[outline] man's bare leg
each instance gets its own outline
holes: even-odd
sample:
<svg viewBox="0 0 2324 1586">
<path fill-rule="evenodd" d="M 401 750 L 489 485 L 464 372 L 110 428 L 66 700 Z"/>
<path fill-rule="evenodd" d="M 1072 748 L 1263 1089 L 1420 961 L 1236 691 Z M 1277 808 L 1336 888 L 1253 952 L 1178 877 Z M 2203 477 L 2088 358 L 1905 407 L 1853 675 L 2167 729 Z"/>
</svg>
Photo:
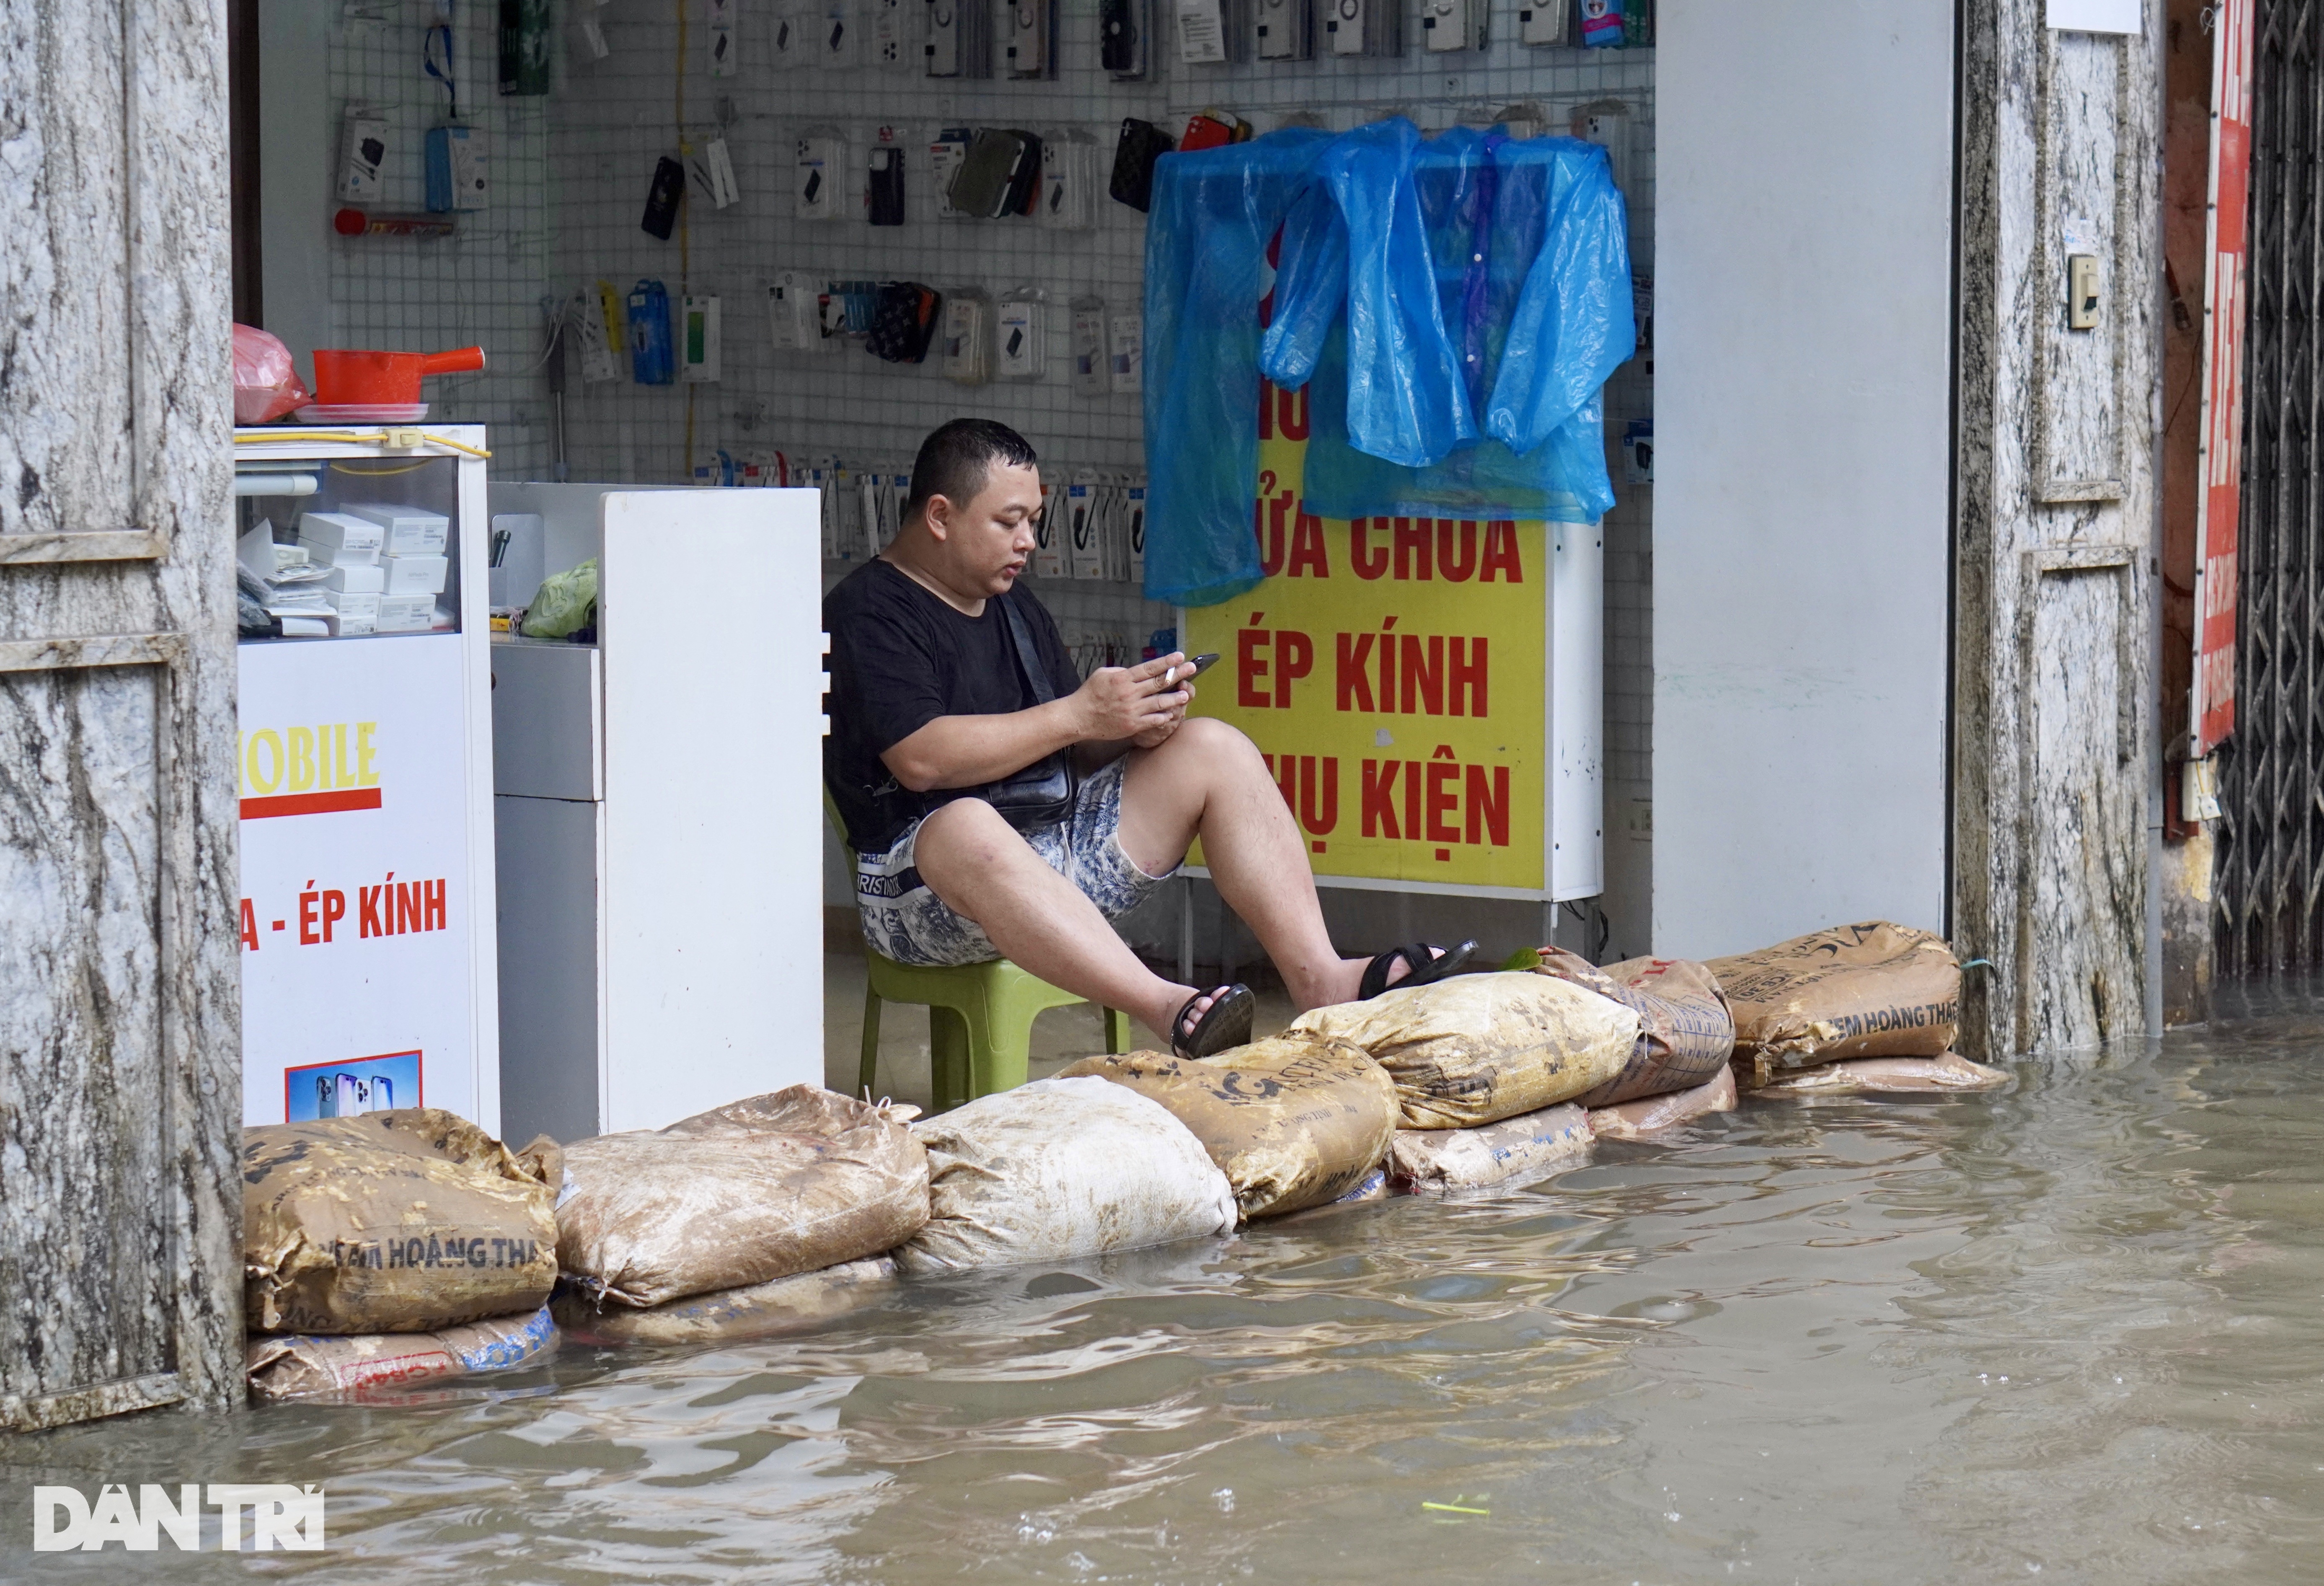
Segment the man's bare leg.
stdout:
<svg viewBox="0 0 2324 1586">
<path fill-rule="evenodd" d="M 923 880 L 954 911 L 975 921 L 1004 956 L 1037 977 L 1105 1007 L 1126 1010 L 1170 1040 L 1172 1021 L 1196 991 L 1162 979 L 1136 956 L 1091 900 L 1049 866 L 1000 815 L 982 800 L 962 799 L 943 806 L 922 821 L 915 844 L 915 862 Z M 1165 862 L 1149 873 L 1168 870 Z"/>
<path fill-rule="evenodd" d="M 1202 839 L 1208 868 L 1224 902 L 1252 928 L 1302 1010 L 1355 1000 L 1369 959 L 1342 957 L 1332 944 L 1321 912 L 1305 839 L 1255 746 L 1240 732 L 1212 718 L 1193 717 L 1154 750 L 1133 752 L 1124 778 L 1120 838 L 1131 862 L 1150 874 L 1163 874 L 1181 861 L 1196 835 Z M 1408 972 L 1399 964 L 1390 981 Z"/>
</svg>

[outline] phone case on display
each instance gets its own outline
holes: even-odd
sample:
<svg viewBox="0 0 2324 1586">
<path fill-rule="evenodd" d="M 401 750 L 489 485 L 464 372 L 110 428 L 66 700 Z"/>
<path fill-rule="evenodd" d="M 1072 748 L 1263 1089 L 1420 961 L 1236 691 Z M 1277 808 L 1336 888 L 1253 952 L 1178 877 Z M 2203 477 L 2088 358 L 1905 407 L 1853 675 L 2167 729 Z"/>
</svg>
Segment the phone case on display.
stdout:
<svg viewBox="0 0 2324 1586">
<path fill-rule="evenodd" d="M 770 36 L 774 66 L 780 70 L 801 68 L 815 58 L 813 47 L 816 20 L 806 9 L 794 7 L 779 13 L 773 22 Z"/>
<path fill-rule="evenodd" d="M 897 227 L 906 222 L 902 149 L 890 145 L 882 145 L 872 148 L 867 154 L 866 208 L 869 225 Z"/>
<path fill-rule="evenodd" d="M 827 0 L 818 19 L 819 63 L 826 68 L 843 69 L 857 66 L 859 54 L 853 0 Z"/>
<path fill-rule="evenodd" d="M 1020 78 L 1047 78 L 1055 77 L 1053 41 L 1055 14 L 1052 0 L 1008 0 L 1009 34 L 1006 54 L 1009 76 Z"/>
<path fill-rule="evenodd" d="M 1106 355 L 1106 313 L 1102 300 L 1084 297 L 1072 303 L 1070 342 L 1070 383 L 1078 396 L 1097 397 L 1108 394 L 1111 388 Z"/>
<path fill-rule="evenodd" d="M 1428 52 L 1446 52 L 1480 47 L 1474 18 L 1482 6 L 1480 0 L 1420 0 L 1421 20 L 1425 47 Z"/>
<path fill-rule="evenodd" d="M 1569 42 L 1568 28 L 1573 0 L 1520 0 L 1517 14 L 1521 43 L 1532 47 L 1562 47 Z"/>
<path fill-rule="evenodd" d="M 991 0 L 925 0 L 928 23 L 923 56 L 927 77 L 983 78 L 991 73 Z"/>
<path fill-rule="evenodd" d="M 998 344 L 998 377 L 1005 381 L 1036 382 L 1046 376 L 1046 308 L 1039 293 L 1031 288 L 1006 295 L 999 302 L 996 327 Z"/>
<path fill-rule="evenodd" d="M 1084 468 L 1074 473 L 1074 483 L 1064 488 L 1066 509 L 1066 572 L 1079 579 L 1100 579 L 1107 575 L 1097 545 L 1097 475 Z"/>
<path fill-rule="evenodd" d="M 707 74 L 712 77 L 733 76 L 737 66 L 736 14 L 740 8 L 740 0 L 706 0 L 705 12 Z"/>
<path fill-rule="evenodd" d="M 1055 483 L 1046 482 L 1041 485 L 1042 505 L 1040 516 L 1036 524 L 1037 541 L 1032 566 L 1034 576 L 1038 578 L 1064 577 L 1065 564 L 1064 551 L 1065 534 L 1062 488 Z"/>
<path fill-rule="evenodd" d="M 991 380 L 991 305 L 982 293 L 974 290 L 947 294 L 942 310 L 943 370 L 947 378 L 963 384 L 982 384 Z"/>
<path fill-rule="evenodd" d="M 1263 60 L 1308 60 L 1313 54 L 1313 11 L 1311 0 L 1257 0 L 1257 55 Z"/>
<path fill-rule="evenodd" d="M 807 272 L 790 271 L 779 273 L 768 289 L 771 345 L 778 350 L 822 352 L 830 345 L 824 336 L 821 323 L 823 290 L 821 283 Z"/>
<path fill-rule="evenodd" d="M 841 156 L 842 145 L 838 139 L 813 134 L 798 140 L 796 146 L 795 215 L 801 220 L 828 220 L 837 216 L 844 162 Z"/>
<path fill-rule="evenodd" d="M 1145 528 L 1147 484 L 1142 475 L 1126 488 L 1124 498 L 1125 527 L 1124 536 L 1128 556 L 1127 579 L 1142 584 L 1144 575 L 1145 549 Z"/>
<path fill-rule="evenodd" d="M 1044 140 L 1030 131 L 1012 130 L 1012 134 L 1020 140 L 1025 151 L 1013 170 L 1008 189 L 1003 197 L 1001 213 L 1005 216 L 1032 216 L 1038 202 L 1043 161 Z"/>
<path fill-rule="evenodd" d="M 1108 331 L 1110 380 L 1112 392 L 1118 394 L 1139 394 L 1142 390 L 1143 369 L 1142 314 L 1133 312 L 1109 316 Z"/>
<path fill-rule="evenodd" d="M 641 228 L 659 240 L 668 241 L 674 229 L 678 205 L 682 200 L 686 180 L 684 169 L 677 160 L 664 155 L 659 161 L 650 184 Z"/>
<path fill-rule="evenodd" d="M 932 289 L 913 281 L 886 283 L 881 289 L 873 323 L 866 337 L 867 351 L 888 362 L 915 364 L 923 363 L 936 333 L 943 308 L 943 297 Z"/>
<path fill-rule="evenodd" d="M 1028 151 L 1024 134 L 1003 129 L 989 128 L 977 131 L 949 185 L 948 194 L 953 208 L 976 218 L 993 218 L 1010 212 L 1009 202 L 1030 152 L 1038 167 L 1038 152 Z"/>
<path fill-rule="evenodd" d="M 1190 120 L 1178 145 L 1180 152 L 1194 152 L 1248 141 L 1251 132 L 1250 124 L 1231 114 L 1214 109 L 1195 114 Z"/>
<path fill-rule="evenodd" d="M 1076 134 L 1043 141 L 1043 180 L 1038 217 L 1046 227 L 1065 230 L 1087 230 L 1094 225 L 1093 197 L 1096 167 L 1096 148 L 1082 135 Z"/>
<path fill-rule="evenodd" d="M 669 297 L 662 281 L 647 278 L 639 281 L 629 295 L 626 304 L 634 383 L 641 384 L 664 385 L 673 383 L 675 375 Z"/>
<path fill-rule="evenodd" d="M 1155 164 L 1161 155 L 1176 147 L 1170 136 L 1156 124 L 1136 118 L 1125 118 L 1121 126 L 1109 186 L 1110 197 L 1143 213 L 1149 210 Z"/>
<path fill-rule="evenodd" d="M 928 148 L 931 181 L 936 198 L 937 217 L 941 219 L 953 219 L 967 217 L 950 200 L 950 185 L 975 136 L 973 128 L 957 127 L 942 129 Z"/>
<path fill-rule="evenodd" d="M 1101 66 L 1116 79 L 1143 78 L 1148 73 L 1148 41 L 1151 28 L 1151 0 L 1100 0 Z"/>
<path fill-rule="evenodd" d="M 907 8 L 906 0 L 864 0 L 869 9 L 869 20 L 862 24 L 872 65 L 887 70 L 914 64 L 918 57 L 910 45 L 908 20 L 914 13 Z"/>
</svg>

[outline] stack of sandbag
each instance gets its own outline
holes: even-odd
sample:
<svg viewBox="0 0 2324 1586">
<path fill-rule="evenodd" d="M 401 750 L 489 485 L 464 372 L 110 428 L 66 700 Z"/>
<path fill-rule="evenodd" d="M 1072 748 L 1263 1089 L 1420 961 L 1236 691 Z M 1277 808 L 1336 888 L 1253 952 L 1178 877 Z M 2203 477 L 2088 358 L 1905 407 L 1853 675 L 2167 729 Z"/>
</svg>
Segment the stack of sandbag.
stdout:
<svg viewBox="0 0 2324 1586">
<path fill-rule="evenodd" d="M 1247 1219 L 1283 1214 L 1338 1199 L 1361 1184 L 1381 1164 L 1398 1118 L 1397 1090 L 1387 1073 L 1359 1047 L 1314 1036 L 1286 1036 L 1236 1047 L 1201 1061 L 1150 1051 L 1086 1058 L 1060 1071 L 1059 1078 L 1090 1076 L 1112 1082 L 1156 1102 L 1192 1131 L 1231 1185 L 1241 1215 Z"/>
<path fill-rule="evenodd" d="M 250 1390 L 256 1398 L 276 1400 L 327 1393 L 399 1388 L 474 1373 L 507 1369 L 540 1360 L 555 1349 L 559 1335 L 548 1305 L 529 1314 L 495 1318 L 421 1332 L 348 1335 L 259 1335 L 248 1340 L 245 1366 Z"/>
<path fill-rule="evenodd" d="M 894 1255 L 903 1273 L 922 1275 L 1041 1260 L 1070 1259 L 1232 1231 L 1238 1217 L 1234 1191 L 1197 1136 L 1157 1102 L 1126 1084 L 1091 1075 L 1049 1078 L 981 1099 L 911 1129 L 927 1151 L 929 1179 L 927 1222 Z"/>
<path fill-rule="evenodd" d="M 1980 1065 L 1950 1051 L 1932 1057 L 1891 1057 L 1854 1059 L 1781 1073 L 1752 1093 L 1758 1096 L 1837 1096 L 1878 1094 L 1905 1095 L 2004 1090 L 2015 1084 L 2015 1076 L 2005 1070 Z"/>
<path fill-rule="evenodd" d="M 1935 1057 L 1949 1052 L 1957 1032 L 1961 973 L 1950 945 L 1933 934 L 1878 920 L 1835 927 L 1751 953 L 1707 961 L 1735 1019 L 1737 1077 L 1747 1090 L 1765 1086 L 1787 1071 L 1868 1058 Z"/>
<path fill-rule="evenodd" d="M 1688 1089 L 1591 1110 L 1588 1116 L 1594 1139 L 1639 1139 L 1650 1137 L 1706 1115 L 1733 1111 L 1738 1104 L 1738 1087 L 1732 1068 L 1724 1064 L 1711 1079 Z"/>
<path fill-rule="evenodd" d="M 623 1132 L 576 1141 L 564 1150 L 564 1187 L 556 1209 L 558 1259 L 567 1279 L 553 1306 L 561 1321 L 599 1335 L 704 1337 L 707 1310 L 625 1329 L 595 1315 L 611 1305 L 643 1312 L 702 1295 L 744 1290 L 880 1255 L 911 1237 L 928 1216 L 928 1163 L 899 1109 L 857 1101 L 810 1085 L 798 1085 L 692 1116 L 659 1131 Z M 769 1317 L 795 1316 L 798 1307 L 780 1294 L 732 1296 L 724 1309 L 744 1332 Z"/>
<path fill-rule="evenodd" d="M 1448 1130 L 1398 1130 L 1392 1143 L 1388 1176 L 1393 1185 L 1408 1193 L 1443 1193 L 1536 1180 L 1586 1156 L 1592 1141 L 1591 1116 L 1578 1105 L 1563 1103 L 1490 1124 Z"/>
<path fill-rule="evenodd" d="M 1569 950 L 1542 947 L 1536 972 L 1578 985 L 1633 1010 L 1638 1015 L 1639 1031 L 1621 1072 L 1578 1098 L 1576 1104 L 1593 1110 L 1702 1086 L 1726 1069 L 1735 1045 L 1735 1025 L 1717 981 L 1706 965 L 1684 960 L 1646 958 L 1628 960 L 1601 968 Z"/>
<path fill-rule="evenodd" d="M 1589 1093 L 1619 1074 L 1631 1056 L 1640 1028 L 1636 1010 L 1568 981 L 1521 971 L 1463 975 L 1416 988 L 1393 988 L 1370 1000 L 1311 1010 L 1294 1021 L 1288 1031 L 1345 1041 L 1367 1051 L 1395 1083 L 1402 1127 L 1417 1130 L 1462 1129 L 1532 1113 Z"/>
<path fill-rule="evenodd" d="M 246 1130 L 244 1137 L 245 1309 L 253 1334 L 305 1335 L 254 1341 L 246 1361 L 254 1391 L 266 1397 L 522 1364 L 553 1349 L 556 1335 L 540 1315 L 555 1277 L 557 1147 L 544 1139 L 516 1154 L 454 1113 L 423 1107 Z"/>
<path fill-rule="evenodd" d="M 892 1259 L 883 1256 L 851 1261 L 760 1284 L 713 1291 L 641 1310 L 619 1305 L 600 1309 L 576 1286 L 562 1286 L 552 1303 L 567 1337 L 587 1345 L 733 1343 L 774 1336 L 821 1325 L 887 1296 L 897 1273 Z"/>
</svg>

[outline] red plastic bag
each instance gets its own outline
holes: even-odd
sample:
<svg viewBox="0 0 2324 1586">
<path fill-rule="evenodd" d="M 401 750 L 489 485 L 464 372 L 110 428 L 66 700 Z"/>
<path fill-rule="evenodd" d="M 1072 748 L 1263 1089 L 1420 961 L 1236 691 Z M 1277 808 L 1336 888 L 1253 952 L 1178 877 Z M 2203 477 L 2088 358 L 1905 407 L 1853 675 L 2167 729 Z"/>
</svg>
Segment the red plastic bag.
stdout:
<svg viewBox="0 0 2324 1586">
<path fill-rule="evenodd" d="M 300 377 L 291 355 L 281 340 L 261 329 L 237 323 L 233 326 L 233 364 L 235 421 L 239 426 L 268 423 L 312 401 L 309 392 Z"/>
</svg>

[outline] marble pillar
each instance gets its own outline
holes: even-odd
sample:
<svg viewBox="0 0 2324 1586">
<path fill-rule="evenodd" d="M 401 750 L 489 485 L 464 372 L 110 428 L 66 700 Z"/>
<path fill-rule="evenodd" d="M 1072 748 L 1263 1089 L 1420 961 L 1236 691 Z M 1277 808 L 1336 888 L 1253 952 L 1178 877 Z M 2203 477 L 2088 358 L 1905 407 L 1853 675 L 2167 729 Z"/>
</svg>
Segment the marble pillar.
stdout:
<svg viewBox="0 0 2324 1586">
<path fill-rule="evenodd" d="M 24 1429 L 167 1404 L 219 1407 L 241 1402 L 238 958 L 226 17 L 217 0 L 0 0 L 0 1428 Z"/>
<path fill-rule="evenodd" d="M 1960 326 L 1953 767 L 1954 932 L 1963 957 L 1987 960 L 1965 982 L 1962 1050 L 1981 1058 L 2079 1047 L 2155 1028 L 2150 961 L 2150 825 L 2156 752 L 2153 670 L 2160 302 L 2158 12 L 2150 5 L 2147 34 L 2051 31 L 2043 0 L 1961 0 Z M 2068 262 L 2078 254 L 2096 258 L 2102 281 L 2098 324 L 2077 329 L 2068 320 Z"/>
</svg>

